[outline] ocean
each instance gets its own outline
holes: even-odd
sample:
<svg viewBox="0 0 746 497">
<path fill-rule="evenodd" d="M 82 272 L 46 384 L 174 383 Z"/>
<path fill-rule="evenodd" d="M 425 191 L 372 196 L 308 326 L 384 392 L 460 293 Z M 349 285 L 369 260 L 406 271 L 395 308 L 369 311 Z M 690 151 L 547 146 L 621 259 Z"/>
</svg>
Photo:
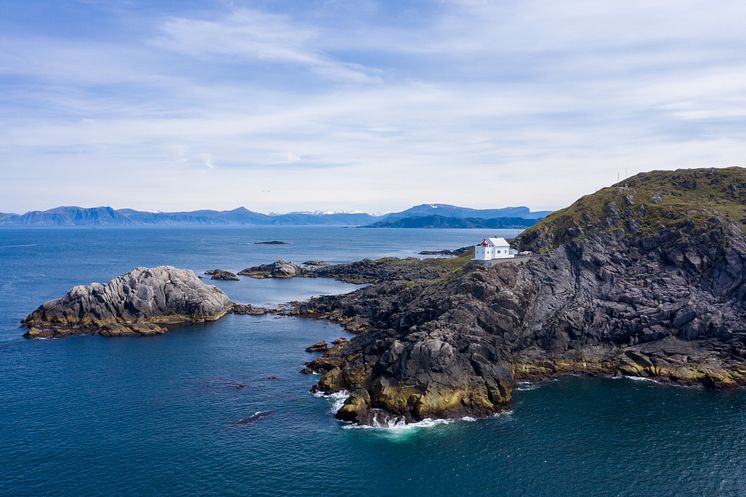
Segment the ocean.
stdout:
<svg viewBox="0 0 746 497">
<path fill-rule="evenodd" d="M 489 419 L 423 423 L 407 427 L 368 429 L 341 424 L 332 416 L 339 399 L 313 397 L 308 390 L 318 377 L 299 374 L 304 362 L 314 357 L 303 349 L 317 340 L 349 335 L 337 325 L 315 320 L 270 316 L 230 316 L 211 324 L 177 328 L 158 337 L 82 337 L 31 341 L 22 339 L 18 321 L 45 300 L 57 297 L 74 285 L 108 280 L 137 266 L 173 265 L 201 272 L 216 267 L 233 271 L 282 258 L 300 262 L 314 258 L 343 263 L 366 257 L 415 255 L 418 251 L 458 248 L 496 234 L 493 230 L 363 229 L 332 227 L 255 227 L 247 228 L 33 229 L 0 229 L 0 495 L 7 496 L 347 496 L 746 496 L 746 393 L 689 389 L 636 380 L 571 377 L 518 388 L 511 411 Z M 266 305 L 354 290 L 356 286 L 328 280 L 243 280 L 217 283 L 236 302 Z M 264 240 L 285 240 L 289 245 L 254 245 Z M 503 229 L 498 236 L 516 235 Z"/>
</svg>

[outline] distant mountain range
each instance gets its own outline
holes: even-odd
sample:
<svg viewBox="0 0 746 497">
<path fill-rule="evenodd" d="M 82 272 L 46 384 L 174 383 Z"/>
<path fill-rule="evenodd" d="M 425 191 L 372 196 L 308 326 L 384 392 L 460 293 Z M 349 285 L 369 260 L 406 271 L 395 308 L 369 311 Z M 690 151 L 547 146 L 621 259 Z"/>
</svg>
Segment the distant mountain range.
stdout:
<svg viewBox="0 0 746 497">
<path fill-rule="evenodd" d="M 515 217 L 489 218 L 490 219 L 469 217 L 465 218 L 448 217 L 436 215 L 427 216 L 387 219 L 365 226 L 371 228 L 481 228 L 504 229 L 520 229 L 527 228 L 533 225 L 539 220 Z"/>
<path fill-rule="evenodd" d="M 511 207 L 492 209 L 476 209 L 461 207 L 445 204 L 421 204 L 397 213 L 392 213 L 384 216 L 386 220 L 417 217 L 436 216 L 461 219 L 468 218 L 477 218 L 488 219 L 512 217 L 512 218 L 539 219 L 546 217 L 551 211 L 532 211 L 527 207 L 522 206 L 518 207 Z"/>
<path fill-rule="evenodd" d="M 499 209 L 479 210 L 443 204 L 422 204 L 400 212 L 382 215 L 375 215 L 364 213 L 329 212 L 294 212 L 283 214 L 267 214 L 251 211 L 243 207 L 228 211 L 202 210 L 183 212 L 152 212 L 106 207 L 85 208 L 72 206 L 64 206 L 42 211 L 30 211 L 23 214 L 0 213 L 0 227 L 38 226 L 43 227 L 87 226 L 142 226 L 155 225 L 164 226 L 235 225 L 335 225 L 362 226 L 382 222 L 392 222 L 405 219 L 428 217 L 459 220 L 479 218 L 490 221 L 500 218 L 535 220 L 545 217 L 550 211 L 531 212 L 527 207 L 511 207 Z M 441 221 L 435 222 L 459 224 L 454 221 Z M 465 222 L 460 224 L 469 224 L 475 221 Z M 455 226 L 451 227 L 470 227 L 472 226 Z"/>
</svg>

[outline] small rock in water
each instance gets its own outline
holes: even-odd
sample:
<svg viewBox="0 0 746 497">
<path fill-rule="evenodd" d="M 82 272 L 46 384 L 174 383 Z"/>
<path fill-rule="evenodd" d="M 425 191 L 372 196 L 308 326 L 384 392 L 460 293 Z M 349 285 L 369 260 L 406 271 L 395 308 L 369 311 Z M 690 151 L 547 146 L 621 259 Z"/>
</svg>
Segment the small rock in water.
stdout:
<svg viewBox="0 0 746 497">
<path fill-rule="evenodd" d="M 213 269 L 211 270 L 205 271 L 205 275 L 211 275 L 211 279 L 214 280 L 237 281 L 239 280 L 238 276 L 232 272 L 220 269 Z"/>
<path fill-rule="evenodd" d="M 326 351 L 329 347 L 328 343 L 324 340 L 321 340 L 306 348 L 307 353 L 308 352 L 322 352 Z"/>
<path fill-rule="evenodd" d="M 248 276 L 254 278 L 289 278 L 303 276 L 308 270 L 298 265 L 282 259 L 273 263 L 256 266 L 242 270 L 237 274 L 244 276 Z"/>
<path fill-rule="evenodd" d="M 254 244 L 265 245 L 280 245 L 289 244 L 289 242 L 283 241 L 274 240 L 272 241 L 260 241 L 254 242 Z"/>
</svg>

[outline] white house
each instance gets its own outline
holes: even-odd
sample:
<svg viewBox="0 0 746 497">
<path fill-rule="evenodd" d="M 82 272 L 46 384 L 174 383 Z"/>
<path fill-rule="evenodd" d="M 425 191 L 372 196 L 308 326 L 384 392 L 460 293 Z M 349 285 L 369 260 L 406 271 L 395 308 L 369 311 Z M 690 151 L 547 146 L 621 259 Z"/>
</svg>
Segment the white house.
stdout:
<svg viewBox="0 0 746 497">
<path fill-rule="evenodd" d="M 510 258 L 515 257 L 516 250 L 512 249 L 507 241 L 503 238 L 486 238 L 479 244 L 475 246 L 474 259 L 480 261 L 487 261 L 495 259 Z"/>
</svg>

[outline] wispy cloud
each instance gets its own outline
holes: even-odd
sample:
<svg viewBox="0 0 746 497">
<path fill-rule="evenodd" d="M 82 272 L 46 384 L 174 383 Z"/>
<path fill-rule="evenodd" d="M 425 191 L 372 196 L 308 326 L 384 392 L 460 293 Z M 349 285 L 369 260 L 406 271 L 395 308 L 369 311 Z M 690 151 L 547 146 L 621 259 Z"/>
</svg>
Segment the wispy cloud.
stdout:
<svg viewBox="0 0 746 497">
<path fill-rule="evenodd" d="M 184 18 L 169 18 L 161 25 L 162 33 L 151 42 L 154 46 L 189 56 L 217 60 L 223 62 L 258 61 L 274 63 L 299 65 L 331 79 L 359 83 L 375 82 L 379 79 L 372 75 L 373 71 L 359 64 L 344 62 L 325 55 L 316 45 L 321 34 L 314 28 L 294 22 L 286 16 L 245 9 L 234 12 L 227 16 L 211 20 Z"/>
<path fill-rule="evenodd" d="M 728 0 L 711 9 L 694 0 L 596 3 L 584 0 L 515 2 L 466 0 L 423 4 L 418 11 L 395 3 L 347 4 L 344 10 L 332 10 L 322 1 L 299 2 L 296 9 L 276 10 L 217 6 L 209 11 L 176 11 L 151 3 L 149 14 L 127 19 L 115 33 L 61 36 L 40 22 L 16 26 L 0 39 L 0 117 L 0 151 L 3 155 L 0 211 L 44 207 L 62 203 L 110 204 L 151 209 L 224 208 L 242 204 L 263 210 L 336 209 L 393 210 L 415 202 L 440 201 L 487 207 L 499 202 L 555 209 L 591 190 L 614 181 L 618 171 L 735 164 L 746 155 L 746 120 L 745 5 Z M 129 188 L 146 183 L 160 194 L 134 198 Z"/>
</svg>

